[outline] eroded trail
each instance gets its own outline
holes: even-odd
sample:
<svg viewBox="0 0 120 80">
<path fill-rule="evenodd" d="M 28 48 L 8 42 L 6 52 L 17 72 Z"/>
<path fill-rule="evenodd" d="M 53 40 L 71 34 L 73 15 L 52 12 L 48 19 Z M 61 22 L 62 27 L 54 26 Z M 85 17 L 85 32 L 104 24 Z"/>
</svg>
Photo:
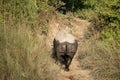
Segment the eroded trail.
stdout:
<svg viewBox="0 0 120 80">
<path fill-rule="evenodd" d="M 82 70 L 82 67 L 81 69 L 80 64 L 78 60 L 78 55 L 80 54 L 77 50 L 77 52 L 74 57 L 70 66 L 70 71 L 66 72 L 66 71 L 63 70 L 65 69 L 60 69 L 59 71 L 59 75 L 58 80 L 93 80 L 92 76 L 90 75 L 90 71 L 88 70 Z M 73 18 L 72 21 L 70 21 L 71 26 L 73 26 L 69 29 L 69 33 L 70 32 L 75 36 L 78 38 L 79 42 L 79 49 L 82 42 L 82 40 L 84 36 L 86 31 L 87 31 L 88 27 L 90 24 L 88 21 L 82 20 L 75 18 Z M 53 45 L 51 44 L 52 42 L 54 37 L 58 31 L 59 30 L 58 27 L 60 25 L 64 26 L 63 28 L 67 26 L 67 25 L 62 24 L 62 22 L 58 23 L 60 22 L 51 21 L 49 29 L 49 33 L 51 34 L 48 34 L 49 40 L 46 42 L 50 45 Z"/>
</svg>

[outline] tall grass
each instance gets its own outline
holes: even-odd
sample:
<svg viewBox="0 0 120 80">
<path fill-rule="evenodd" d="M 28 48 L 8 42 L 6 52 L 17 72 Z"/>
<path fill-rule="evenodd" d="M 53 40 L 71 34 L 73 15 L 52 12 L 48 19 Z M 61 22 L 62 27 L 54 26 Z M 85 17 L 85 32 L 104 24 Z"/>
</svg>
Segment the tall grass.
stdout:
<svg viewBox="0 0 120 80">
<path fill-rule="evenodd" d="M 10 22 L 4 22 L 0 27 L 0 80 L 58 80 L 53 76 L 57 76 L 57 68 L 54 64 L 50 56 L 51 55 L 49 51 L 46 46 L 47 46 L 45 43 L 46 38 L 45 35 L 38 34 L 40 33 L 39 30 L 33 31 L 33 30 L 30 26 L 30 25 L 25 22 L 24 21 L 16 24 L 12 23 L 12 21 L 8 21 Z"/>
<path fill-rule="evenodd" d="M 119 47 L 111 46 L 110 46 L 106 44 L 102 41 L 100 41 L 96 40 L 96 36 L 95 38 L 90 38 L 92 39 L 87 40 L 81 44 L 80 48 L 79 49 L 79 60 L 81 65 L 83 69 L 90 69 L 95 78 L 95 80 L 120 80 L 120 49 Z"/>
</svg>

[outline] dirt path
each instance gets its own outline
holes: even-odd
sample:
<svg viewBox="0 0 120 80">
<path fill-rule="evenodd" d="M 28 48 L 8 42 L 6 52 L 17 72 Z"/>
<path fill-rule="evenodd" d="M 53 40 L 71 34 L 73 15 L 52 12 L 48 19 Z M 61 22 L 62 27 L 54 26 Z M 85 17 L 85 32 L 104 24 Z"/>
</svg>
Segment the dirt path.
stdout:
<svg viewBox="0 0 120 80">
<path fill-rule="evenodd" d="M 80 67 L 80 65 L 77 59 L 77 55 L 76 55 L 73 60 L 70 66 L 70 70 L 71 71 L 67 72 L 61 69 L 60 73 L 63 78 L 63 80 L 93 80 L 93 79 L 90 75 L 90 71 L 86 70 L 82 70 Z"/>
<path fill-rule="evenodd" d="M 78 50 L 74 57 L 70 66 L 70 71 L 66 72 L 66 71 L 63 70 L 65 69 L 60 69 L 59 74 L 59 79 L 57 80 L 93 80 L 92 76 L 90 76 L 90 71 L 86 70 L 82 70 L 80 66 L 80 64 L 78 60 L 78 55 L 79 53 Z M 75 18 L 70 22 L 71 27 L 72 26 L 69 30 L 69 32 L 70 32 L 75 36 L 78 38 L 79 42 L 79 48 L 80 46 L 85 33 L 86 32 L 88 27 L 90 24 L 88 21 L 82 20 Z M 56 33 L 59 31 L 58 26 L 58 25 L 67 26 L 63 24 L 59 24 L 58 22 L 52 21 L 51 21 L 49 29 L 49 33 L 51 34 L 48 34 L 49 40 L 47 41 L 47 45 L 48 43 L 50 47 L 52 44 L 51 44 Z"/>
</svg>

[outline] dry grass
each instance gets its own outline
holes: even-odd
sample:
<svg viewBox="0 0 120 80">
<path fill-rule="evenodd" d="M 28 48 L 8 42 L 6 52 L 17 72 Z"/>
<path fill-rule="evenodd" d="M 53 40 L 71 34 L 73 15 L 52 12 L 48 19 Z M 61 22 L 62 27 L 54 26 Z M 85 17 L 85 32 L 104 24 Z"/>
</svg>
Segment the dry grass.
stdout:
<svg viewBox="0 0 120 80">
<path fill-rule="evenodd" d="M 101 42 L 97 40 L 96 41 L 96 37 L 94 38 L 92 38 L 82 43 L 79 49 L 79 60 L 81 65 L 83 69 L 90 69 L 95 78 L 95 80 L 120 80 L 120 50 L 119 46 L 117 49 L 115 46 L 109 46 L 104 43 L 105 42 Z"/>
<path fill-rule="evenodd" d="M 39 30 L 35 31 L 32 30 L 30 26 L 31 25 L 26 24 L 26 22 L 21 22 L 21 23 L 14 25 L 16 24 L 8 23 L 4 23 L 0 28 L 0 80 L 57 80 L 57 73 L 58 69 L 56 65 L 54 65 L 53 61 L 50 56 L 51 56 L 50 52 L 47 48 L 45 43 L 46 39 L 45 35 L 40 35 L 39 32 L 40 34 Z"/>
</svg>

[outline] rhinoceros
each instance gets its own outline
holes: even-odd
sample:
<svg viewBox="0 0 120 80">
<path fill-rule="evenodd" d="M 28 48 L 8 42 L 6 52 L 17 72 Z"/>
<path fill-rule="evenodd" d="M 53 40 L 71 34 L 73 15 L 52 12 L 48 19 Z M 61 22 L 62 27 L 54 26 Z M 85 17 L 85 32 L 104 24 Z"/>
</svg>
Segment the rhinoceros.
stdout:
<svg viewBox="0 0 120 80">
<path fill-rule="evenodd" d="M 68 71 L 69 71 L 69 67 L 74 56 L 77 50 L 78 46 L 78 42 L 76 38 L 77 37 L 75 37 L 67 32 L 66 30 L 60 30 L 55 37 L 53 43 L 53 51 L 54 55 L 53 53 L 55 59 L 57 60 L 55 61 L 59 61 L 61 64 L 65 65 L 65 70 Z"/>
</svg>

